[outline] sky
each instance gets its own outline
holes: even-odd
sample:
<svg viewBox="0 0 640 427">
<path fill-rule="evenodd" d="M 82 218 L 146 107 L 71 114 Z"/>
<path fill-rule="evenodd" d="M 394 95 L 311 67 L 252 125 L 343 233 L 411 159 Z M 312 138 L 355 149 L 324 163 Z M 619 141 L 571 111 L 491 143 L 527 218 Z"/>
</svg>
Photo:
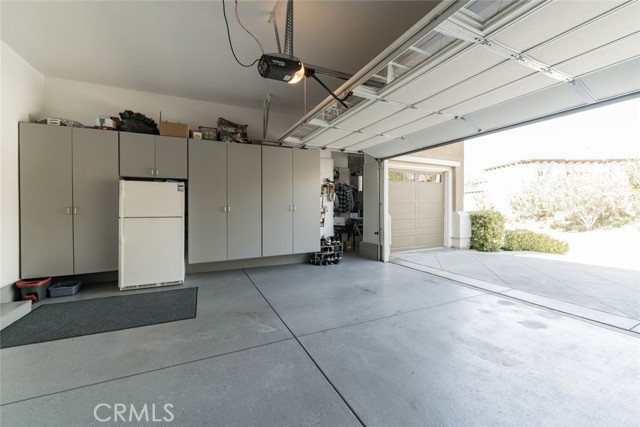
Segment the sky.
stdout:
<svg viewBox="0 0 640 427">
<path fill-rule="evenodd" d="M 588 159 L 599 158 L 640 158 L 640 98 L 633 99 L 513 129 L 471 139 L 465 140 L 465 174 L 479 171 L 488 167 L 519 160 L 538 158 Z"/>
</svg>

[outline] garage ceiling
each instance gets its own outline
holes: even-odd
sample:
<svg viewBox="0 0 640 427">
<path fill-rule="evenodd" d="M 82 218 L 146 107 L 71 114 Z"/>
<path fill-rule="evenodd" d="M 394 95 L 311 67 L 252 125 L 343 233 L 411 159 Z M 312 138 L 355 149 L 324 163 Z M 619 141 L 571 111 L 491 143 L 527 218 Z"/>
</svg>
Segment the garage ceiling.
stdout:
<svg viewBox="0 0 640 427">
<path fill-rule="evenodd" d="M 231 54 L 220 0 L 96 1 L 54 1 L 0 0 L 0 35 L 3 41 L 45 76 L 256 109 L 262 109 L 263 101 L 269 92 L 272 96 L 271 111 L 291 115 L 289 126 L 304 115 L 304 85 L 288 85 L 262 79 L 254 67 L 244 68 L 237 64 Z M 358 71 L 429 12 L 437 2 L 432 1 L 396 0 L 295 0 L 294 53 L 308 63 L 352 74 Z M 282 41 L 285 33 L 286 0 L 238 0 L 238 14 L 241 21 L 261 42 L 266 52 L 277 52 L 274 30 L 269 18 L 274 9 Z M 258 44 L 241 28 L 236 19 L 233 0 L 225 0 L 226 9 L 233 45 L 240 60 L 248 65 L 261 55 Z M 309 82 L 307 103 L 311 109 L 328 95 L 316 82 Z M 344 81 L 322 77 L 323 81 L 332 88 L 338 88 Z"/>
<path fill-rule="evenodd" d="M 640 95 L 640 3 L 636 1 L 556 1 L 473 0 L 466 2 L 442 1 L 414 27 L 378 56 L 338 90 L 338 94 L 355 93 L 348 100 L 348 111 L 329 96 L 280 138 L 282 143 L 366 153 L 378 158 L 387 158 L 627 96 Z M 360 84 L 371 77 L 383 83 L 382 89 L 373 90 Z"/>
</svg>

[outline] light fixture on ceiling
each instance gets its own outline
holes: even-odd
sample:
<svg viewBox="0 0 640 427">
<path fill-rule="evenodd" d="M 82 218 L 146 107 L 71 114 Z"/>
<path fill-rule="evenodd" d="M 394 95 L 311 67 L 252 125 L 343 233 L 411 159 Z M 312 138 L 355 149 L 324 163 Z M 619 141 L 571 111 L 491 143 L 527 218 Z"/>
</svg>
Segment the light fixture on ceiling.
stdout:
<svg viewBox="0 0 640 427">
<path fill-rule="evenodd" d="M 236 21 L 256 41 L 263 55 L 250 64 L 243 64 L 237 57 L 232 43 L 230 31 L 226 13 L 225 0 L 222 0 L 222 7 L 230 48 L 236 62 L 243 67 L 250 67 L 257 63 L 257 68 L 261 77 L 286 82 L 290 84 L 295 84 L 306 78 L 310 77 L 317 81 L 328 93 L 346 109 L 350 108 L 345 102 L 354 92 L 347 93 L 343 98 L 340 98 L 316 76 L 320 74 L 347 81 L 353 76 L 349 74 L 316 66 L 309 66 L 305 67 L 301 60 L 293 55 L 293 0 L 287 0 L 286 25 L 284 52 L 281 46 L 275 15 L 279 0 L 270 15 L 269 22 L 273 22 L 274 29 L 278 51 L 278 53 L 265 53 L 261 43 L 240 21 L 238 10 L 238 0 L 234 0 Z M 370 80 L 362 84 L 378 89 L 383 86 L 378 82 Z"/>
<path fill-rule="evenodd" d="M 306 77 L 310 77 L 314 79 L 335 99 L 347 110 L 348 106 L 344 101 L 354 93 L 350 92 L 341 99 L 315 75 L 325 69 L 318 69 L 307 67 L 296 57 L 293 54 L 293 0 L 287 0 L 285 41 L 284 44 L 284 54 L 281 48 L 279 34 L 275 18 L 275 8 L 270 17 L 273 23 L 277 46 L 278 48 L 278 53 L 263 53 L 258 62 L 257 68 L 260 75 L 264 78 L 287 82 L 289 84 L 294 84 L 299 82 Z M 345 78 L 346 74 L 338 72 L 332 71 L 328 75 L 340 78 Z"/>
<path fill-rule="evenodd" d="M 305 68 L 303 63 L 299 59 L 294 56 L 290 56 L 278 53 L 262 54 L 258 62 L 257 68 L 260 75 L 265 78 L 286 82 L 289 84 L 293 84 L 297 83 L 306 77 L 310 77 L 314 79 L 335 99 L 347 110 L 348 106 L 344 101 L 354 93 L 350 91 L 344 98 L 340 98 L 316 76 L 317 72 L 314 68 Z"/>
<path fill-rule="evenodd" d="M 305 76 L 305 68 L 303 64 L 299 59 L 292 55 L 287 55 L 279 53 L 271 53 L 269 54 L 263 54 L 258 62 L 257 68 L 259 73 L 262 77 L 294 84 L 302 80 Z"/>
</svg>

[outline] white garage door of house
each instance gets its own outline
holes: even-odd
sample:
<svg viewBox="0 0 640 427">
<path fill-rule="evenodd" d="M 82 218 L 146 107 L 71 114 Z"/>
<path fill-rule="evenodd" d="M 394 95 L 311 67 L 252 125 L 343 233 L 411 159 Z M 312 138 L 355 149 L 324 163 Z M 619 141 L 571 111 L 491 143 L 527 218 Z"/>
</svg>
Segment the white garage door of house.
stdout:
<svg viewBox="0 0 640 427">
<path fill-rule="evenodd" d="M 389 211 L 391 218 L 391 251 L 399 251 L 443 246 L 444 238 L 444 179 L 442 172 L 434 172 L 403 170 L 389 169 Z"/>
</svg>

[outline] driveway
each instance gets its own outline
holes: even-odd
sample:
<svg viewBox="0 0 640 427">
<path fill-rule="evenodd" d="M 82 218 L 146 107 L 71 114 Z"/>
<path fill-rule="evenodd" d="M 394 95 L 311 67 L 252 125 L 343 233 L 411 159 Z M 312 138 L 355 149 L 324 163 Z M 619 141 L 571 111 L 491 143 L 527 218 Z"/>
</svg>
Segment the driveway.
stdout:
<svg viewBox="0 0 640 427">
<path fill-rule="evenodd" d="M 600 321 L 600 319 L 583 313 L 589 313 L 597 316 L 600 311 L 602 319 L 608 319 L 609 315 L 631 320 L 626 325 L 633 323 L 640 324 L 640 271 L 576 263 L 565 261 L 562 255 L 553 255 L 524 252 L 497 252 L 491 253 L 443 248 L 439 249 L 407 252 L 392 255 L 391 262 L 445 277 L 473 286 L 488 287 L 497 292 L 507 292 L 513 296 L 517 295 L 530 302 L 556 309 L 560 307 L 567 308 L 559 310 Z M 559 302 L 558 307 L 549 306 L 547 299 Z M 571 308 L 568 304 L 575 305 L 576 313 L 567 310 Z"/>
</svg>

